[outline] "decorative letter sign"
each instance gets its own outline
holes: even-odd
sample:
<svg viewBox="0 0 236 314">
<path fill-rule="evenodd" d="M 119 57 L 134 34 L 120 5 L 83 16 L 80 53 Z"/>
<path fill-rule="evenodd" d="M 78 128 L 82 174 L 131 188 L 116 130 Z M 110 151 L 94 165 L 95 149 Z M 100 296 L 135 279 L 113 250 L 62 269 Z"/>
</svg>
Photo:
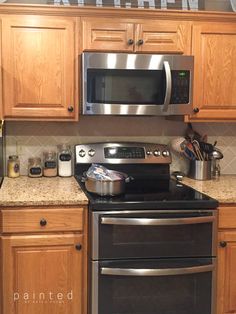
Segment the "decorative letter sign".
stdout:
<svg viewBox="0 0 236 314">
<path fill-rule="evenodd" d="M 195 11 L 199 10 L 216 11 L 221 11 L 236 12 L 236 0 L 0 0 L 0 3 L 10 3 L 45 4 L 53 5 L 76 6 L 90 6 L 105 7 L 130 8 L 141 8 L 160 9 L 165 10 L 169 9 L 180 10 L 188 10 Z"/>
</svg>

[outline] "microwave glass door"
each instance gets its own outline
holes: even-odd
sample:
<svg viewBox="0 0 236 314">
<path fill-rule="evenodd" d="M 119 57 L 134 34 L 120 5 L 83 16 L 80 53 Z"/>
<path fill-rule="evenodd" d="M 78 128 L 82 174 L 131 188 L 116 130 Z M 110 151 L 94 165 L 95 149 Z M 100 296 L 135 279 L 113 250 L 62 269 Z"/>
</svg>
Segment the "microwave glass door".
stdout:
<svg viewBox="0 0 236 314">
<path fill-rule="evenodd" d="M 87 69 L 87 102 L 91 104 L 103 104 L 142 105 L 164 105 L 166 94 L 166 76 L 164 68 L 161 70 L 149 70 L 105 69 Z M 170 103 L 175 104 L 181 103 L 185 104 L 189 103 L 189 83 L 190 71 L 184 71 L 172 70 L 171 73 L 172 85 Z"/>
</svg>

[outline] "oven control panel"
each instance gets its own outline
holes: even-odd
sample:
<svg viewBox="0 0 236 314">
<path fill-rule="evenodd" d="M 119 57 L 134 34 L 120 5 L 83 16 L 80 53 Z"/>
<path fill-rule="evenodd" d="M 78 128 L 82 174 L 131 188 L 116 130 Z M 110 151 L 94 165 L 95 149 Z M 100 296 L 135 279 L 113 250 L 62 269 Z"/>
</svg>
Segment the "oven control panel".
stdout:
<svg viewBox="0 0 236 314">
<path fill-rule="evenodd" d="M 152 164 L 170 164 L 172 160 L 170 151 L 168 145 L 149 143 L 129 143 L 131 142 L 124 143 L 124 142 L 114 143 L 101 143 L 81 144 L 75 146 L 75 155 L 76 163 L 101 163 L 124 164 L 128 164 L 132 163 L 139 164 L 145 163 Z"/>
</svg>

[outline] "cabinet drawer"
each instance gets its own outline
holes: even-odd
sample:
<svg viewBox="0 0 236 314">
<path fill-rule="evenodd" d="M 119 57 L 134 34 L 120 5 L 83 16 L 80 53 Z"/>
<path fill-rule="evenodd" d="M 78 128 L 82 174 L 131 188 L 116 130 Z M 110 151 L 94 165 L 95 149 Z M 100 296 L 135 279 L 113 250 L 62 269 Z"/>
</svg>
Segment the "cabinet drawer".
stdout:
<svg viewBox="0 0 236 314">
<path fill-rule="evenodd" d="M 220 207 L 219 210 L 219 228 L 236 228 L 236 206 L 228 207 Z"/>
<path fill-rule="evenodd" d="M 35 209 L 24 209 L 2 210 L 2 233 L 25 232 L 39 232 L 62 231 L 83 231 L 83 208 L 54 208 L 50 209 L 39 208 Z"/>
</svg>

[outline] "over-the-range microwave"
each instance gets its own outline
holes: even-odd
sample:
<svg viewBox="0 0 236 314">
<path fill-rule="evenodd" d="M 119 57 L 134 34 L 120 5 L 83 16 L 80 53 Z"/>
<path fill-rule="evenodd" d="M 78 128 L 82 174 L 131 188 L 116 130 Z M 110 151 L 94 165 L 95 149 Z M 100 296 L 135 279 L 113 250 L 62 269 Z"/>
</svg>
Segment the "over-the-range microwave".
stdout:
<svg viewBox="0 0 236 314">
<path fill-rule="evenodd" d="M 193 56 L 171 55 L 145 54 L 107 53 L 85 52 L 82 56 L 82 72 L 83 114 L 88 115 L 180 115 L 192 113 L 192 97 L 193 77 L 194 63 Z"/>
</svg>

